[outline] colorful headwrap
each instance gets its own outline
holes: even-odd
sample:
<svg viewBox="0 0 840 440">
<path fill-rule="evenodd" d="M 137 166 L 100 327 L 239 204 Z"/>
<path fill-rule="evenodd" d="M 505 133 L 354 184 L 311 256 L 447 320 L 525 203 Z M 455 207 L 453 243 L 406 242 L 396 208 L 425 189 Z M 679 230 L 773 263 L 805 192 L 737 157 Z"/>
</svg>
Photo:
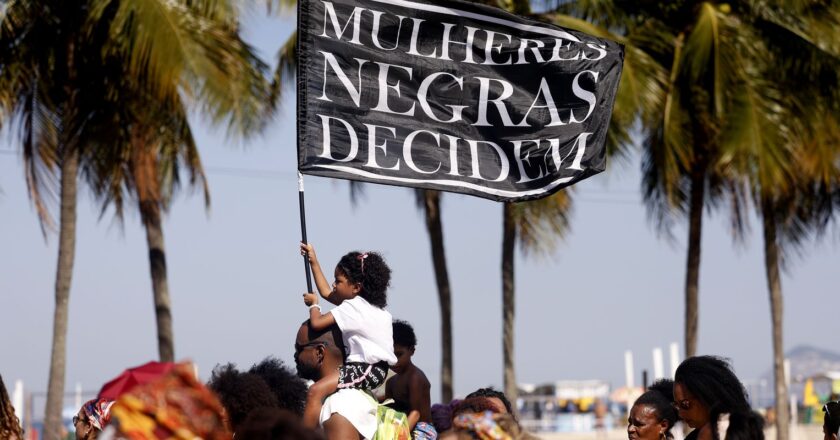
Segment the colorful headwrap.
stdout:
<svg viewBox="0 0 840 440">
<path fill-rule="evenodd" d="M 82 411 L 87 422 L 95 428 L 101 431 L 110 421 L 111 415 L 110 410 L 115 401 L 105 399 L 92 399 L 82 405 Z"/>
<path fill-rule="evenodd" d="M 194 440 L 198 438 L 206 440 L 228 440 L 232 438 L 223 421 L 223 408 L 215 395 L 196 380 L 191 365 L 185 363 L 177 366 L 166 375 L 155 381 L 138 387 L 118 399 L 111 412 L 120 433 L 129 440 L 176 439 Z"/>
<path fill-rule="evenodd" d="M 514 437 L 504 429 L 497 421 L 499 414 L 489 411 L 481 413 L 467 413 L 456 416 L 453 420 L 453 424 L 454 428 L 467 430 L 477 438 L 481 440 L 512 440 Z"/>
</svg>

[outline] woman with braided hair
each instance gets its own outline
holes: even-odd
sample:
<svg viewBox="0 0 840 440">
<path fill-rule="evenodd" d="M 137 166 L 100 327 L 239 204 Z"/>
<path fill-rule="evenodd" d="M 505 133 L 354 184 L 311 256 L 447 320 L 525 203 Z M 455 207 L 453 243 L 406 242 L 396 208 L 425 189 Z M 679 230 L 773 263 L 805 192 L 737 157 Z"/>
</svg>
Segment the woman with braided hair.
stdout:
<svg viewBox="0 0 840 440">
<path fill-rule="evenodd" d="M 1 376 L 0 377 L 0 439 L 19 440 L 23 440 L 23 434 L 19 420 L 10 401 L 7 391 Z"/>
</svg>

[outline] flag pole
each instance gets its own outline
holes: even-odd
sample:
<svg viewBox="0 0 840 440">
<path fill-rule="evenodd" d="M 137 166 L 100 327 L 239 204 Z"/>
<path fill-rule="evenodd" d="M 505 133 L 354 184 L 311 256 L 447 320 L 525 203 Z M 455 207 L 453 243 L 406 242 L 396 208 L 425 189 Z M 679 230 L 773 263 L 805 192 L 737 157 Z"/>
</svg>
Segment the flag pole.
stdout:
<svg viewBox="0 0 840 440">
<path fill-rule="evenodd" d="M 305 244 L 308 244 L 307 238 L 305 216 L 305 208 L 304 191 L 303 176 L 299 171 L 298 174 L 299 202 L 300 220 L 302 237 L 301 241 Z M 303 255 L 307 286 L 307 292 L 313 292 L 310 265 L 308 255 Z"/>
</svg>

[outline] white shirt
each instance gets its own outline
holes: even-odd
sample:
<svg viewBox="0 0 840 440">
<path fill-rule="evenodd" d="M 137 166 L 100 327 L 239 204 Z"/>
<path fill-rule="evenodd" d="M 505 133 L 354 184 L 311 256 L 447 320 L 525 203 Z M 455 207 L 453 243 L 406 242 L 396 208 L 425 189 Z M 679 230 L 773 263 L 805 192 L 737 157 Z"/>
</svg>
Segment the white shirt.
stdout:
<svg viewBox="0 0 840 440">
<path fill-rule="evenodd" d="M 343 301 L 340 305 L 330 311 L 342 333 L 343 341 L 347 350 L 347 362 L 361 362 L 372 364 L 385 360 L 390 366 L 398 362 L 393 352 L 392 317 L 390 313 L 385 310 L 372 305 L 362 297 L 358 296 L 352 299 Z"/>
<path fill-rule="evenodd" d="M 322 425 L 336 412 L 348 420 L 365 439 L 372 439 L 376 432 L 377 426 L 377 404 L 371 397 L 361 390 L 355 389 L 339 389 L 337 392 L 327 397 L 323 404 L 320 415 L 320 424 Z"/>
</svg>

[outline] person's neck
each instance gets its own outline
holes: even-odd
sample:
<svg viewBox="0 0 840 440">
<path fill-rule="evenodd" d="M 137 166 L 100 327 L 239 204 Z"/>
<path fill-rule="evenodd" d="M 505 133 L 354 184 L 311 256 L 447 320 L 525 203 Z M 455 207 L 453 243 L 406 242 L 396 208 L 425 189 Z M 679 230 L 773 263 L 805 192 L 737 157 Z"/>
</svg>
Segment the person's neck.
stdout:
<svg viewBox="0 0 840 440">
<path fill-rule="evenodd" d="M 322 362 L 320 368 L 320 374 L 321 378 L 325 377 L 330 374 L 336 371 L 339 367 L 343 365 L 343 359 L 335 359 L 327 355 Z"/>
</svg>

